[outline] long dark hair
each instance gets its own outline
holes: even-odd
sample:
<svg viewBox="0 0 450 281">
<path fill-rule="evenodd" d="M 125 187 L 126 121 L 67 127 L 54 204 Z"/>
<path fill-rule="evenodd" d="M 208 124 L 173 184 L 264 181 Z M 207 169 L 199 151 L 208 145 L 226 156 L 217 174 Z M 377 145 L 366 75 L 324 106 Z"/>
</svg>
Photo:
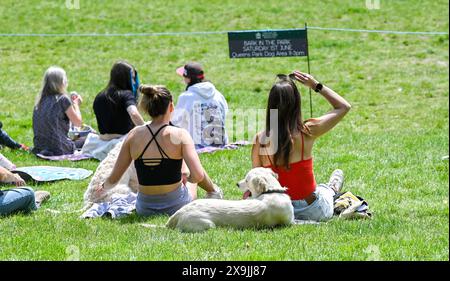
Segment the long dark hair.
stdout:
<svg viewBox="0 0 450 281">
<path fill-rule="evenodd" d="M 186 89 L 187 91 L 188 89 L 188 88 L 198 83 L 205 82 L 209 80 L 201 79 L 200 79 L 196 77 L 187 77 L 190 78 L 190 82 L 187 84 Z"/>
<path fill-rule="evenodd" d="M 125 61 L 117 61 L 113 66 L 110 73 L 110 79 L 105 89 L 103 89 L 101 93 L 105 93 L 108 100 L 113 104 L 117 106 L 116 101 L 118 100 L 115 98 L 119 93 L 121 91 L 125 91 L 127 90 L 132 91 L 131 76 L 135 69 L 132 65 Z"/>
<path fill-rule="evenodd" d="M 294 82 L 289 79 L 282 79 L 273 85 L 270 91 L 267 108 L 266 119 L 266 137 L 269 137 L 270 127 L 270 110 L 275 108 L 278 112 L 278 135 L 276 136 L 278 141 L 278 147 L 273 157 L 275 166 L 283 166 L 287 169 L 290 169 L 289 161 L 289 157 L 293 147 L 293 142 L 292 133 L 303 131 L 303 125 L 301 109 L 301 96 Z"/>
</svg>

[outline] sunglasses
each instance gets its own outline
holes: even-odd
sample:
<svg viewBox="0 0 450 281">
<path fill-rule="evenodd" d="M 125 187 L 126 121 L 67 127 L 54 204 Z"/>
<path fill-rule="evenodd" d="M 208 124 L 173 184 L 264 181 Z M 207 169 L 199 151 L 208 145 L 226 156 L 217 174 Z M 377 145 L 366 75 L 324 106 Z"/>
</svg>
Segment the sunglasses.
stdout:
<svg viewBox="0 0 450 281">
<path fill-rule="evenodd" d="M 281 80 L 287 80 L 289 79 L 293 81 L 297 81 L 296 76 L 295 78 L 295 74 L 291 73 L 287 75 L 285 74 L 277 74 L 276 77 Z"/>
</svg>

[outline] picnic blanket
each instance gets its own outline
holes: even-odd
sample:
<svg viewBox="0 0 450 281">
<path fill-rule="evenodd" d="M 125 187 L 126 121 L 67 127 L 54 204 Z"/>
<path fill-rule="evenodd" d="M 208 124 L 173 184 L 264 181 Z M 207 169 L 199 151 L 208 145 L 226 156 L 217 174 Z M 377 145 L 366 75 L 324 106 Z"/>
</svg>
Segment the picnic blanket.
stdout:
<svg viewBox="0 0 450 281">
<path fill-rule="evenodd" d="M 30 167 L 21 167 L 11 171 L 13 173 L 17 173 L 27 182 L 31 180 L 38 182 L 45 182 L 61 180 L 65 179 L 74 180 L 82 180 L 90 176 L 93 172 L 89 170 L 78 168 L 55 167 L 53 166 L 32 166 Z"/>
<path fill-rule="evenodd" d="M 48 156 L 41 154 L 36 154 L 37 157 L 48 160 L 55 161 L 61 161 L 66 160 L 73 161 L 77 161 L 95 158 L 93 156 L 88 154 L 84 154 L 79 151 L 74 152 L 76 153 L 71 154 L 55 156 Z"/>
<path fill-rule="evenodd" d="M 212 153 L 217 151 L 226 150 L 232 150 L 237 149 L 241 146 L 251 145 L 253 143 L 246 141 L 239 141 L 225 145 L 216 147 L 210 146 L 202 148 L 197 148 L 196 150 L 198 154 L 205 153 Z"/>
<path fill-rule="evenodd" d="M 110 141 L 102 141 L 97 137 L 93 136 L 96 134 L 89 134 L 88 138 L 86 142 L 81 151 L 77 151 L 73 154 L 64 155 L 56 156 L 47 156 L 40 154 L 35 154 L 40 158 L 53 161 L 61 161 L 66 160 L 73 161 L 77 161 L 94 158 L 98 160 L 102 161 L 117 143 L 121 142 L 124 138 L 118 139 L 114 139 Z M 217 151 L 226 150 L 232 150 L 237 149 L 241 146 L 245 146 L 253 143 L 246 141 L 240 141 L 232 143 L 225 145 L 216 147 L 210 146 L 196 149 L 198 154 L 205 153 L 212 153 Z M 92 137 L 89 139 L 90 135 Z"/>
<path fill-rule="evenodd" d="M 85 142 L 82 148 L 81 153 L 84 155 L 90 155 L 95 158 L 101 161 L 106 158 L 108 154 L 117 144 L 121 142 L 125 139 L 126 135 L 122 136 L 124 137 L 108 140 L 109 141 L 102 140 L 98 134 L 90 133 L 87 137 Z"/>
<path fill-rule="evenodd" d="M 132 213 L 135 209 L 136 202 L 137 198 L 137 194 L 132 192 L 128 194 L 114 194 L 111 199 L 111 202 L 94 203 L 90 208 L 81 215 L 81 218 L 86 218 L 109 217 L 115 219 L 126 216 Z"/>
</svg>

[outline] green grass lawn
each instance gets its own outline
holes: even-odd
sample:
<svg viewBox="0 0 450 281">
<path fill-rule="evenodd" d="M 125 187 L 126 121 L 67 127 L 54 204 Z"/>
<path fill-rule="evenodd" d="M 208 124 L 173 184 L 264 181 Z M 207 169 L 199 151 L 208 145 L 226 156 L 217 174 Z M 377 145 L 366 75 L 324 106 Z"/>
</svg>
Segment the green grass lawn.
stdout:
<svg viewBox="0 0 450 281">
<path fill-rule="evenodd" d="M 141 218 L 134 216 L 114 221 L 106 219 L 81 220 L 78 213 L 63 213 L 83 207 L 82 197 L 89 181 L 63 181 L 33 187 L 50 191 L 53 198 L 33 215 L 18 215 L 0 219 L 0 260 L 372 260 L 449 260 L 449 162 L 440 158 L 449 154 L 449 36 L 375 34 L 309 30 L 312 75 L 341 94 L 353 105 L 352 110 L 332 132 L 318 140 L 314 149 L 316 180 L 324 183 L 337 166 L 345 172 L 345 188 L 367 199 L 375 215 L 371 221 L 343 221 L 336 219 L 317 225 L 302 225 L 263 231 L 216 229 L 200 234 L 184 234 L 163 228 L 147 229 L 139 223 L 164 224 L 168 217 Z M 204 64 L 207 76 L 225 96 L 231 109 L 264 109 L 269 91 L 277 73 L 287 73 L 295 69 L 306 70 L 306 58 L 229 59 L 226 33 L 201 36 L 103 37 L 0 37 L 0 118 L 9 134 L 21 142 L 32 145 L 32 108 L 45 70 L 52 65 L 59 65 L 67 71 L 71 90 L 76 90 L 85 97 L 82 112 L 85 123 L 96 126 L 91 104 L 95 96 L 106 84 L 113 61 L 125 58 L 138 68 L 142 83 L 166 84 L 176 97 L 185 88 L 174 69 L 190 60 L 197 60 Z M 80 10 L 67 10 L 64 1 L 0 0 L 0 33 L 108 33 L 202 31 L 291 28 L 302 27 L 305 21 L 311 26 L 414 31 L 449 31 L 448 1 L 382 1 L 379 10 L 367 10 L 364 0 L 324 1 L 210 1 L 94 1 L 80 0 Z M 238 199 L 242 196 L 234 185 L 251 168 L 250 147 L 200 156 L 210 176 L 224 189 L 226 199 Z M 50 165 L 96 169 L 98 161 L 64 162 L 46 162 L 24 152 L 2 149 L 2 153 L 19 166 Z M 321 96 L 313 95 L 314 115 L 325 113 L 330 107 Z M 307 91 L 302 87 L 304 117 L 310 117 Z M 59 215 L 45 209 L 61 210 Z"/>
</svg>

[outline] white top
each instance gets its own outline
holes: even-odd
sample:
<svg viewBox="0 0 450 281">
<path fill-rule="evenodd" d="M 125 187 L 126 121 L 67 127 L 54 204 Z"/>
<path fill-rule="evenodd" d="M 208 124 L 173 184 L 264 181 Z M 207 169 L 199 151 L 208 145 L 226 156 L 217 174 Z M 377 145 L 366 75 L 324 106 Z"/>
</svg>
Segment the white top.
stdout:
<svg viewBox="0 0 450 281">
<path fill-rule="evenodd" d="M 228 106 L 224 97 L 215 87 L 211 82 L 202 82 L 191 86 L 178 97 L 178 101 L 172 116 L 172 123 L 176 126 L 186 129 L 190 134 L 194 141 L 196 148 L 201 148 L 207 146 L 220 146 L 228 144 L 228 137 L 225 128 L 225 121 L 228 110 Z"/>
</svg>

